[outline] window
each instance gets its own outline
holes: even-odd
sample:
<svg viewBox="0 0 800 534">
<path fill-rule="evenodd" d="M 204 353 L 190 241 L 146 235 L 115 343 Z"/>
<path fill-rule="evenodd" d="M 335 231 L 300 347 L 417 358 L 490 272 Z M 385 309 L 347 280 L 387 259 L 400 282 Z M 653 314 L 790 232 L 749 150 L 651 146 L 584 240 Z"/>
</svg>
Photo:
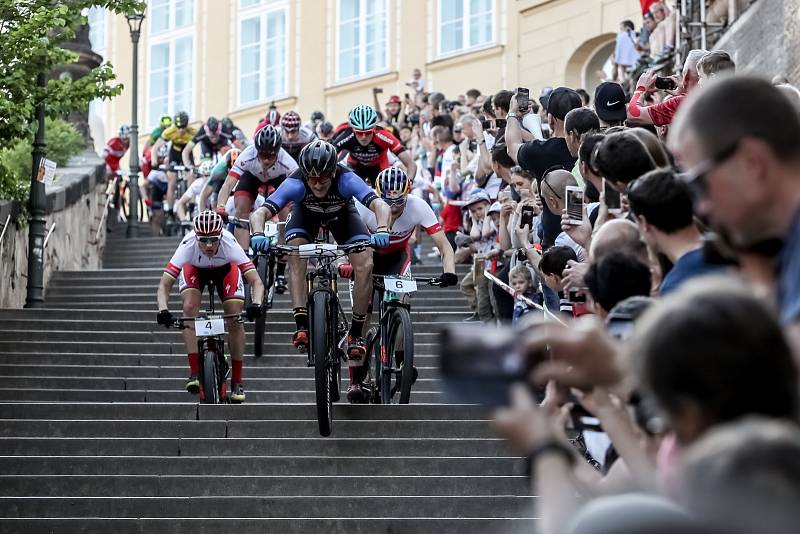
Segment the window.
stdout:
<svg viewBox="0 0 800 534">
<path fill-rule="evenodd" d="M 91 7 L 85 12 L 88 20 L 89 32 L 89 39 L 91 44 L 92 50 L 101 55 L 104 54 L 106 47 L 106 10 L 101 7 Z"/>
<path fill-rule="evenodd" d="M 388 31 L 387 0 L 339 0 L 338 8 L 337 57 L 337 81 L 373 74 L 386 70 L 388 66 L 388 54 L 387 39 Z"/>
<path fill-rule="evenodd" d="M 286 2 L 281 0 L 240 0 L 239 43 L 239 106 L 279 98 L 285 95 L 287 84 L 287 64 L 286 29 L 287 11 Z"/>
<path fill-rule="evenodd" d="M 194 22 L 194 0 L 150 0 L 150 26 L 148 79 L 149 83 L 147 125 L 155 125 L 162 115 L 173 115 L 181 110 L 192 115 L 193 107 Z"/>
<path fill-rule="evenodd" d="M 490 44 L 494 41 L 494 0 L 439 0 L 439 55 L 446 55 L 456 53 Z"/>
</svg>

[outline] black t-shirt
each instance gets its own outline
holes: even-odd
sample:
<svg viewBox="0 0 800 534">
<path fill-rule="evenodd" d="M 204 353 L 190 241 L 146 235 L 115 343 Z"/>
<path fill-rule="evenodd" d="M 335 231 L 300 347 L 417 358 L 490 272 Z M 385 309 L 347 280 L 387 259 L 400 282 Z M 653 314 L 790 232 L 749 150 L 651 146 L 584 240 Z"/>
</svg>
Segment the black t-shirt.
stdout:
<svg viewBox="0 0 800 534">
<path fill-rule="evenodd" d="M 520 146 L 517 155 L 518 164 L 524 169 L 534 174 L 539 182 L 546 171 L 556 166 L 560 166 L 566 170 L 571 171 L 575 164 L 576 158 L 572 157 L 568 149 L 565 139 L 561 138 L 551 138 L 543 141 L 537 140 L 527 142 Z M 561 214 L 552 214 L 545 204 L 541 221 L 542 229 L 542 245 L 545 249 L 553 246 L 557 237 L 561 232 Z"/>
</svg>

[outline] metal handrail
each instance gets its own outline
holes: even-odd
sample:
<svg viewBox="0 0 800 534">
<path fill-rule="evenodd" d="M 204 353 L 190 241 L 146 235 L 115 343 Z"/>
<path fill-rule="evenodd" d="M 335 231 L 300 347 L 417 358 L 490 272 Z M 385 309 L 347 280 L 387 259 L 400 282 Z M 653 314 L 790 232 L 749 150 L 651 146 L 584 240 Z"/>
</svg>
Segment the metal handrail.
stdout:
<svg viewBox="0 0 800 534">
<path fill-rule="evenodd" d="M 7 229 L 11 219 L 11 214 L 9 214 L 4 224 L 3 229 L 1 234 L 0 232 L 0 244 L 2 244 Z"/>
<path fill-rule="evenodd" d="M 545 319 L 553 320 L 559 323 L 563 326 L 567 324 L 550 311 L 546 306 L 542 306 L 522 295 L 517 294 L 515 290 L 492 274 L 488 270 L 484 270 L 483 275 L 489 280 L 514 298 L 523 302 L 528 305 L 533 307 L 542 312 Z"/>
<path fill-rule="evenodd" d="M 47 244 L 56 227 L 57 222 L 53 222 L 53 223 L 49 231 L 44 240 L 42 248 L 43 250 L 46 249 Z"/>
</svg>

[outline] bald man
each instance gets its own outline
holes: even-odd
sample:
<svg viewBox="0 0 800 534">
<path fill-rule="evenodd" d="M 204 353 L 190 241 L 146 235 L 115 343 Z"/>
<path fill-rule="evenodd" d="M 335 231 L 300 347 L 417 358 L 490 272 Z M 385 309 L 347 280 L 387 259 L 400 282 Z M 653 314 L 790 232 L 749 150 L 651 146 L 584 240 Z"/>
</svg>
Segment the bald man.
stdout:
<svg viewBox="0 0 800 534">
<path fill-rule="evenodd" d="M 540 184 L 540 195 L 550 211 L 554 214 L 560 215 L 566 208 L 566 190 L 567 186 L 577 186 L 578 184 L 573 174 L 565 169 L 559 169 L 548 172 L 544 175 Z M 557 235 L 550 236 L 556 246 L 567 246 L 573 249 L 578 257 L 579 261 L 584 261 L 588 258 L 585 249 L 578 244 L 564 232 L 559 232 Z"/>
</svg>

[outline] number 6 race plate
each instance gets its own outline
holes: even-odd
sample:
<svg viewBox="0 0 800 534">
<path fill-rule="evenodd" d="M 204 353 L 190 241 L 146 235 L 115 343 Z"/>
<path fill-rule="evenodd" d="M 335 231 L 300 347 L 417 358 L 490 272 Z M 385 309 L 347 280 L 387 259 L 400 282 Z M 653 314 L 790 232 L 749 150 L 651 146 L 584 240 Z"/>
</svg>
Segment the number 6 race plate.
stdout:
<svg viewBox="0 0 800 534">
<path fill-rule="evenodd" d="M 195 330 L 197 336 L 209 336 L 225 334 L 226 333 L 224 319 L 220 318 L 213 318 L 197 319 L 195 322 Z"/>
<path fill-rule="evenodd" d="M 386 290 L 396 293 L 411 293 L 417 291 L 417 283 L 413 280 L 386 276 L 384 279 L 384 286 Z"/>
</svg>

